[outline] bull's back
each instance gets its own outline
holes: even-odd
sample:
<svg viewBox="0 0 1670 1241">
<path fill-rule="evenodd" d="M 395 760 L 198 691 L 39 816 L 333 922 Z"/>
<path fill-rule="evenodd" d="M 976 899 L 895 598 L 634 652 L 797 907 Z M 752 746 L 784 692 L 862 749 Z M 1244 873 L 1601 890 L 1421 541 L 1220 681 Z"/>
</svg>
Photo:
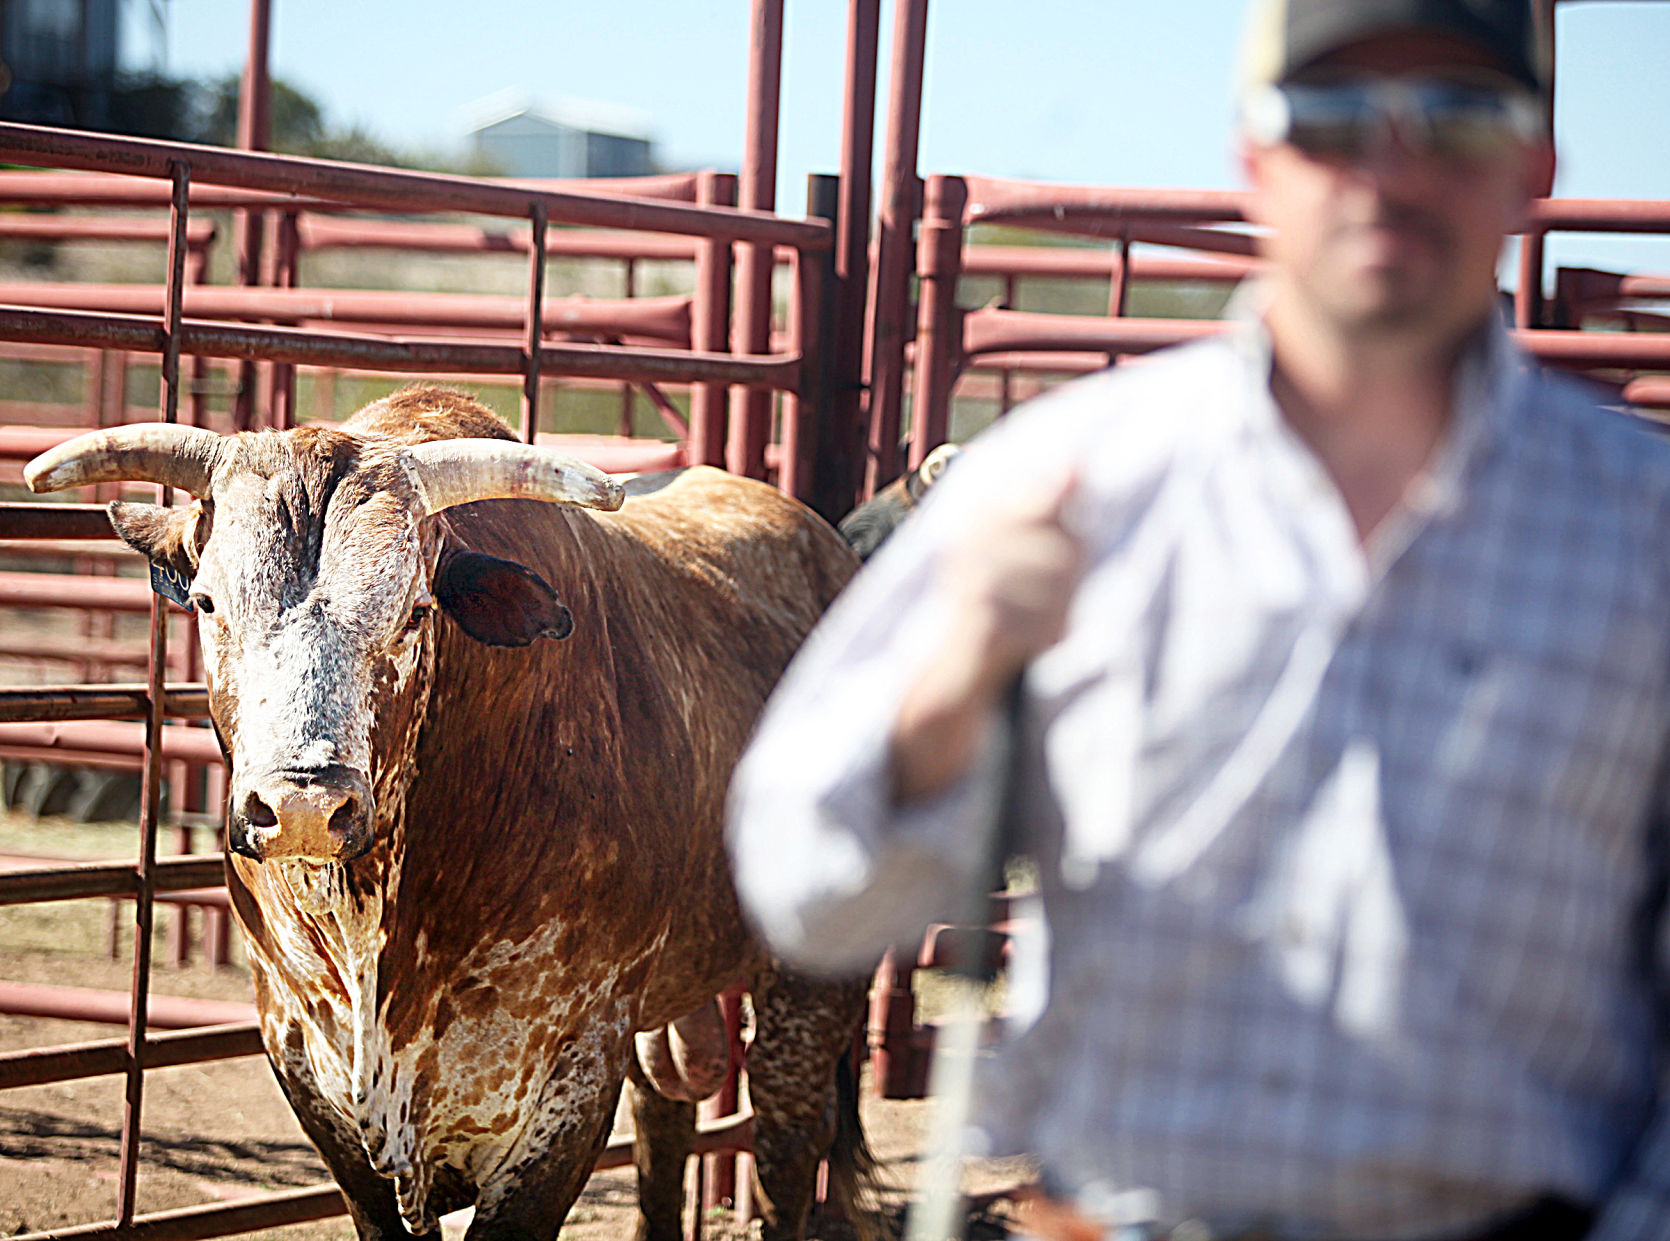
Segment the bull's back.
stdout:
<svg viewBox="0 0 1670 1241">
<path fill-rule="evenodd" d="M 677 1016 L 719 979 L 693 977 L 690 963 L 725 960 L 725 946 L 738 944 L 743 920 L 736 903 L 722 841 L 723 808 L 730 775 L 776 680 L 826 607 L 851 576 L 859 562 L 833 529 L 809 510 L 768 485 L 702 466 L 635 481 L 619 513 L 585 515 L 605 537 L 631 540 L 662 568 L 618 584 L 618 613 L 636 621 L 648 668 L 685 689 L 675 704 L 695 762 L 692 788 L 669 811 L 691 846 L 689 890 L 706 894 L 675 908 L 664 966 L 645 988 L 649 1008 Z"/>
</svg>

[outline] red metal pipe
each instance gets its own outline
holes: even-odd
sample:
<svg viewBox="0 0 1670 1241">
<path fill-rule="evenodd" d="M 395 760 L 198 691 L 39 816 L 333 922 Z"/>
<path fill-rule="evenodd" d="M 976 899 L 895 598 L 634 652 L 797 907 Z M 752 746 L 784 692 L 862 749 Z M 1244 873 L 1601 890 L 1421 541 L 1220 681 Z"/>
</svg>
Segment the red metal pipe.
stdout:
<svg viewBox="0 0 1670 1241">
<path fill-rule="evenodd" d="M 785 394 L 781 433 L 782 461 L 777 480 L 780 489 L 820 511 L 829 520 L 838 520 L 846 510 L 831 504 L 828 497 L 815 495 L 814 474 L 818 457 L 828 455 L 836 442 L 828 425 L 828 362 L 829 330 L 833 324 L 833 305 L 825 302 L 833 290 L 832 254 L 799 256 L 794 265 L 795 293 L 790 305 L 790 334 L 800 345 L 802 358 L 801 385 L 795 391 Z M 808 180 L 808 217 L 833 219 L 838 211 L 837 179 L 813 173 Z M 762 447 L 761 473 L 765 470 Z"/>
<path fill-rule="evenodd" d="M 121 992 L 0 981 L 0 1011 L 12 1015 L 126 1025 L 130 996 Z M 147 1020 L 160 1028 L 178 1029 L 252 1022 L 257 1018 L 254 1004 L 153 995 L 147 1005 Z"/>
<path fill-rule="evenodd" d="M 1121 233 L 1117 242 L 1117 264 L 1110 280 L 1109 314 L 1114 317 L 1124 317 L 1128 307 L 1128 297 L 1131 278 L 1131 230 L 1128 226 Z"/>
<path fill-rule="evenodd" d="M 339 1189 L 334 1184 L 278 1191 L 236 1201 L 162 1211 L 136 1216 L 117 1232 L 111 1222 L 56 1228 L 52 1231 L 17 1235 L 7 1241 L 65 1241 L 72 1238 L 119 1238 L 123 1241 L 197 1241 L 331 1218 L 348 1212 Z"/>
<path fill-rule="evenodd" d="M 105 505 L 31 502 L 0 502 L 0 538 L 15 539 L 108 540 L 113 535 Z M 0 427 L 0 457 L 28 460 L 82 431 L 78 428 L 11 427 Z"/>
<path fill-rule="evenodd" d="M 13 687 L 0 687 L 0 722 L 59 722 L 72 720 L 115 719 L 142 717 L 149 711 L 149 686 L 108 684 Z M 168 718 L 203 719 L 208 715 L 208 694 L 205 686 L 175 684 L 166 687 L 163 711 Z"/>
<path fill-rule="evenodd" d="M 66 173 L 0 170 L 0 201 L 16 205 L 136 207 L 165 207 L 170 199 L 168 187 L 116 173 Z M 675 173 L 632 178 L 531 179 L 481 178 L 482 184 L 547 191 L 574 191 L 587 194 L 673 202 L 695 202 L 695 173 Z M 248 206 L 299 206 L 311 211 L 352 210 L 343 204 L 299 195 L 289 189 L 263 190 L 200 184 L 192 188 L 191 201 L 196 208 L 222 208 Z"/>
<path fill-rule="evenodd" d="M 1517 285 L 1514 296 L 1514 326 L 1524 329 L 1542 326 L 1545 321 L 1543 279 L 1545 263 L 1545 234 L 1540 231 L 1527 231 L 1521 236 L 1518 262 Z"/>
<path fill-rule="evenodd" d="M 538 434 L 540 369 L 540 347 L 542 334 L 546 255 L 547 215 L 544 205 L 536 201 L 530 208 L 530 233 L 528 291 L 522 310 L 522 324 L 525 335 L 525 345 L 521 400 L 523 440 L 532 445 Z"/>
<path fill-rule="evenodd" d="M 110 173 L 68 173 L 9 170 L 0 171 L 0 201 L 10 205 L 112 207 L 166 207 L 170 199 L 169 185 Z M 218 209 L 251 206 L 302 204 L 316 210 L 328 210 L 336 205 L 286 192 L 270 192 L 197 184 L 191 188 L 191 205 L 200 209 Z"/>
<path fill-rule="evenodd" d="M 1122 265 L 1117 250 L 1081 249 L 1071 247 L 964 245 L 962 271 L 969 276 L 1012 276 L 1065 279 L 1112 279 Z M 1151 257 L 1134 253 L 1129 264 L 1132 280 L 1235 282 L 1260 269 L 1261 264 L 1253 259 L 1236 256 L 1208 259 Z"/>
<path fill-rule="evenodd" d="M 168 622 L 167 601 L 153 593 L 149 610 L 148 718 L 144 726 L 140 806 L 140 845 L 134 908 L 133 962 L 128 1019 L 128 1055 L 119 1156 L 118 1228 L 130 1225 L 134 1217 L 142 1109 L 155 901 L 156 840 L 160 813 L 162 752 L 166 743 L 164 704 L 166 693 Z M 169 425 L 177 421 L 185 267 L 191 169 L 185 160 L 170 159 L 166 168 L 172 185 L 165 310 L 162 328 L 159 420 Z M 158 503 L 167 508 L 172 502 L 172 489 L 164 485 L 157 487 Z M 120 725 L 73 724 L 46 726 L 75 728 L 124 727 Z M 263 8 L 267 0 L 252 0 L 252 4 Z"/>
<path fill-rule="evenodd" d="M 916 468 L 947 435 L 952 391 L 962 356 L 961 313 L 955 303 L 960 270 L 966 191 L 962 178 L 934 176 L 927 180 L 918 244 L 917 265 L 919 280 L 912 428 L 909 467 Z"/>
<path fill-rule="evenodd" d="M 1663 232 L 1670 229 L 1670 200 L 1589 199 L 1549 198 L 1535 201 L 1532 205 L 1528 227 L 1549 231 L 1618 232 Z"/>
<path fill-rule="evenodd" d="M 197 319 L 267 320 L 283 323 L 338 323 L 411 327 L 494 329 L 522 332 L 526 321 L 527 300 L 509 296 L 369 290 L 346 290 L 217 286 L 191 286 L 185 291 L 185 312 Z M 552 333 L 592 333 L 662 340 L 682 345 L 691 339 L 691 298 L 685 295 L 630 299 L 596 299 L 579 295 L 546 302 L 543 317 L 545 331 Z M 155 314 L 161 309 L 164 289 L 154 285 L 38 283 L 0 283 L 0 304 L 124 314 Z"/>
<path fill-rule="evenodd" d="M 237 147 L 247 152 L 270 150 L 270 111 L 271 93 L 269 69 L 270 22 L 270 0 L 251 0 L 249 41 L 246 61 L 241 78 L 235 137 Z M 244 208 L 234 216 L 234 246 L 237 259 L 237 276 L 239 285 L 259 285 L 265 216 L 256 210 Z"/>
<path fill-rule="evenodd" d="M 39 866 L 16 866 L 0 870 L 0 906 L 54 901 L 108 897 L 132 898 L 138 890 L 138 874 L 134 863 L 88 862 Z M 224 885 L 224 858 L 219 854 L 175 856 L 158 861 L 153 869 L 156 892 L 182 892 Z"/>
<path fill-rule="evenodd" d="M 246 151 L 263 151 L 270 148 L 270 81 L 268 60 L 270 28 L 270 0 L 251 0 L 249 44 L 241 80 L 235 138 L 237 147 Z M 242 287 L 254 287 L 263 284 L 263 253 L 268 215 L 252 207 L 234 211 L 235 283 Z M 271 377 L 271 368 L 260 367 L 252 360 L 244 360 L 237 368 L 238 381 L 233 410 L 233 426 L 238 431 L 252 430 L 257 424 L 256 392 L 262 371 Z M 269 384 L 268 413 L 273 414 L 273 397 Z"/>
<path fill-rule="evenodd" d="M 213 286 L 191 286 L 185 292 L 184 309 L 192 318 L 259 320 L 294 323 L 303 321 L 501 330 L 522 333 L 526 321 L 527 299 L 510 296 L 396 291 Z M 691 298 L 686 295 L 625 299 L 599 299 L 578 295 L 546 302 L 543 317 L 545 331 L 626 335 L 684 344 L 690 340 Z M 0 304 L 124 314 L 157 314 L 163 307 L 164 289 L 156 285 L 21 282 L 0 284 Z"/>
<path fill-rule="evenodd" d="M 0 1053 L 0 1090 L 91 1078 L 124 1071 L 127 1063 L 126 1039 L 109 1039 L 59 1046 Z M 172 1067 L 263 1054 L 258 1025 L 251 1021 L 153 1035 L 147 1038 L 146 1063 L 153 1068 Z"/>
<path fill-rule="evenodd" d="M 270 31 L 270 0 L 251 0 L 249 41 L 246 60 L 241 79 L 235 142 L 240 149 L 254 151 L 270 150 L 271 91 L 269 67 Z"/>
<path fill-rule="evenodd" d="M 1544 329 L 1514 332 L 1516 340 L 1532 354 L 1547 362 L 1566 366 L 1631 369 L 1670 369 L 1670 333 L 1600 332 Z"/>
<path fill-rule="evenodd" d="M 14 750 L 25 747 L 42 751 L 43 755 L 61 750 L 69 752 L 94 752 L 119 757 L 144 758 L 147 729 L 144 724 L 109 721 L 73 720 L 56 722 L 0 723 L 0 745 Z M 161 728 L 160 757 L 204 765 L 221 763 L 221 753 L 211 729 L 169 725 Z"/>
<path fill-rule="evenodd" d="M 1625 401 L 1632 405 L 1642 408 L 1661 409 L 1670 409 L 1670 376 L 1643 376 L 1630 381 L 1624 386 L 1622 395 Z"/>
<path fill-rule="evenodd" d="M 22 639 L 8 638 L 0 654 L 0 659 L 19 660 L 34 663 L 67 663 L 83 670 L 89 667 L 116 669 L 144 668 L 148 661 L 148 653 L 144 648 L 128 644 L 79 637 L 65 640 Z"/>
<path fill-rule="evenodd" d="M 777 157 L 784 0 L 752 0 L 747 95 L 748 105 L 741 174 L 738 181 L 739 204 L 747 210 L 769 210 L 774 206 Z M 733 352 L 745 355 L 769 354 L 772 312 L 771 279 L 775 264 L 775 252 L 762 246 L 740 245 L 736 258 L 737 297 L 733 335 Z M 770 438 L 772 394 L 757 390 L 738 390 L 731 392 L 726 462 L 731 472 L 761 479 L 765 476 L 764 449 Z"/>
<path fill-rule="evenodd" d="M 1229 326 L 1223 322 L 1202 320 L 1110 319 L 984 309 L 966 313 L 963 349 L 968 356 L 1007 350 L 1053 350 L 1140 353 L 1214 334 Z M 1515 339 L 1530 353 L 1553 364 L 1593 368 L 1670 368 L 1670 334 L 1596 332 L 1540 329 L 1514 332 Z"/>
<path fill-rule="evenodd" d="M 734 985 L 720 994 L 719 1004 L 726 1031 L 730 1066 L 724 1081 L 716 1095 L 699 1106 L 701 1125 L 711 1127 L 723 1123 L 725 1118 L 736 1114 L 740 1101 L 739 1083 L 744 1057 L 742 1038 L 742 988 Z M 735 1159 L 713 1154 L 703 1159 L 700 1164 L 706 1175 L 702 1198 L 703 1209 L 710 1209 L 726 1197 L 734 1201 L 739 1178 Z"/>
<path fill-rule="evenodd" d="M 1133 241 L 1154 245 L 1246 258 L 1257 257 L 1259 253 L 1260 238 L 1254 234 L 1211 227 L 1161 223 L 1139 223 L 1130 224 L 1130 236 Z"/>
<path fill-rule="evenodd" d="M 0 607 L 71 607 L 92 610 L 132 613 L 149 611 L 151 592 L 148 582 L 134 578 L 112 578 L 12 571 L 0 572 Z"/>
<path fill-rule="evenodd" d="M 731 315 L 732 247 L 720 241 L 699 242 L 696 253 L 695 287 L 691 311 L 690 348 L 716 354 L 727 348 Z M 727 392 L 723 385 L 698 384 L 691 390 L 689 448 L 691 463 L 723 465 L 725 460 Z M 735 201 L 737 190 L 736 177 L 727 174 L 703 173 L 699 194 L 703 204 L 728 204 Z"/>
<path fill-rule="evenodd" d="M 454 175 L 417 173 L 371 166 L 115 136 L 0 122 L 0 158 L 25 164 L 152 177 L 167 177 L 170 161 L 189 160 L 194 181 L 278 192 L 286 205 L 306 206 L 309 198 L 329 198 L 367 208 L 383 208 L 407 213 L 457 211 L 524 218 L 533 199 L 545 202 L 551 222 L 715 237 L 742 242 L 789 245 L 801 249 L 833 248 L 829 226 L 792 220 L 765 213 L 543 188 L 531 183 L 496 183 Z"/>
<path fill-rule="evenodd" d="M 964 178 L 968 195 L 965 222 L 1006 223 L 1055 231 L 1078 232 L 1085 228 L 1107 229 L 1092 235 L 1118 235 L 1118 227 L 1130 222 L 1201 224 L 1243 221 L 1243 191 L 1184 189 L 1138 189 L 1066 185 L 972 176 Z"/>
<path fill-rule="evenodd" d="M 904 346 L 910 325 L 910 287 L 913 231 L 920 208 L 921 187 L 917 171 L 928 0 L 897 0 L 882 189 L 877 225 L 877 255 L 869 293 L 865 337 L 864 381 L 867 393 L 865 413 L 868 425 L 863 495 L 870 496 L 898 475 L 904 380 Z"/>
<path fill-rule="evenodd" d="M 299 242 L 303 251 L 337 248 L 380 248 L 432 252 L 527 254 L 529 237 L 523 230 L 494 231 L 480 226 L 447 223 L 348 219 L 305 214 L 298 221 Z M 695 259 L 699 239 L 609 230 L 560 229 L 547 234 L 548 256 L 674 261 Z M 704 173 L 709 177 L 731 174 Z M 708 201 L 698 195 L 697 202 Z"/>
<path fill-rule="evenodd" d="M 368 367 L 375 370 L 516 375 L 523 370 L 523 350 L 520 346 L 482 341 L 448 341 L 378 337 L 295 328 L 241 326 L 188 320 L 181 331 L 182 348 L 192 354 L 231 358 L 259 358 L 307 365 Z M 615 379 L 646 379 L 657 382 L 723 382 L 789 389 L 798 382 L 799 359 L 794 354 L 747 358 L 653 349 L 546 343 L 541 350 L 541 366 L 544 373 Z M 139 352 L 160 352 L 163 343 L 156 321 L 138 317 L 66 311 L 44 311 L 0 306 L 0 339 L 22 339 L 38 343 L 93 344 Z"/>
<path fill-rule="evenodd" d="M 1217 321 L 1101 318 L 986 309 L 968 312 L 964 317 L 963 352 L 970 356 L 1003 350 L 1095 351 L 1105 353 L 1133 353 L 1153 350 L 1222 331 L 1226 325 Z"/>
<path fill-rule="evenodd" d="M 119 217 L 93 217 L 25 216 L 6 214 L 0 216 L 0 237 L 12 239 L 79 242 L 166 242 L 170 236 L 167 221 Z M 187 243 L 194 251 L 211 245 L 217 237 L 217 228 L 213 221 L 192 221 L 187 236 Z"/>
<path fill-rule="evenodd" d="M 1094 235 L 1109 235 L 1113 225 L 1124 222 L 1202 224 L 1244 221 L 1245 191 L 1090 187 L 973 176 L 965 178 L 969 191 L 967 222 L 1004 223 L 1053 231 L 1080 232 L 1089 227 Z M 1670 200 L 1630 200 L 1551 198 L 1534 202 L 1526 226 L 1533 231 L 1660 232 L 1670 228 Z"/>
<path fill-rule="evenodd" d="M 867 438 L 863 397 L 866 305 L 870 274 L 869 256 L 873 194 L 872 178 L 879 44 L 880 0 L 849 0 L 847 46 L 834 264 L 832 355 L 827 361 L 829 384 L 821 417 L 834 425 L 820 436 L 815 490 L 822 509 L 847 512 L 857 503 L 863 481 L 864 446 Z"/>
</svg>

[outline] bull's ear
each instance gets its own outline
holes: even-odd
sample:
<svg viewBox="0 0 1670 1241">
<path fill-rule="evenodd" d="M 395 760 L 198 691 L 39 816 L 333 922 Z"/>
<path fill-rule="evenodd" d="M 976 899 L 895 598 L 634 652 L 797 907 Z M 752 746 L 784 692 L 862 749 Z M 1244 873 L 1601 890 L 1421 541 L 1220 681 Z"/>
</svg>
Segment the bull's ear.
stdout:
<svg viewBox="0 0 1670 1241">
<path fill-rule="evenodd" d="M 487 645 L 513 647 L 527 645 L 540 637 L 565 638 L 573 629 L 572 614 L 543 579 L 524 566 L 470 550 L 458 550 L 445 556 L 437 570 L 434 591 L 438 603 L 470 637 Z"/>
<path fill-rule="evenodd" d="M 188 593 L 196 572 L 196 548 L 194 544 L 198 515 L 193 507 L 169 508 L 144 503 L 114 502 L 108 506 L 109 519 L 117 535 L 151 562 L 152 589 L 189 611 Z"/>
</svg>

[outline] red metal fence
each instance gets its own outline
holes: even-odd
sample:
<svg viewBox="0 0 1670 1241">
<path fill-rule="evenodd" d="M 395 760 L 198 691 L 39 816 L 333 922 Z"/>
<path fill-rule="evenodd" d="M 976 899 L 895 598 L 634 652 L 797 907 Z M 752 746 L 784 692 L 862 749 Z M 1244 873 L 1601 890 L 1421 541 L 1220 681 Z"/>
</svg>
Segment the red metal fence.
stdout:
<svg viewBox="0 0 1670 1241">
<path fill-rule="evenodd" d="M 789 221 L 763 212 L 485 182 L 0 124 L 0 159 L 102 174 L 36 190 L 18 173 L 6 177 L 19 198 L 57 193 L 107 201 L 148 197 L 111 187 L 109 174 L 165 180 L 169 189 L 169 262 L 163 288 L 142 291 L 34 286 L 1 290 L 0 297 L 26 305 L 0 306 L 0 340 L 151 353 L 161 356 L 161 420 L 179 419 L 182 356 L 360 368 L 378 371 L 508 375 L 522 379 L 521 430 L 531 440 L 539 424 L 540 377 L 546 373 L 691 384 L 693 401 L 681 449 L 684 460 L 722 463 L 725 453 L 724 393 L 729 384 L 785 395 L 778 475 L 786 489 L 810 497 L 808 419 L 823 385 L 823 286 L 833 238 L 827 221 Z M 87 686 L 6 691 L 0 698 L 0 751 L 50 751 L 69 761 L 105 761 L 124 753 L 142 769 L 139 864 L 12 869 L 0 875 L 0 904 L 99 896 L 131 898 L 135 906 L 134 970 L 126 1040 L 0 1055 L 0 1087 L 50 1082 L 121 1071 L 127 1080 L 116 1219 L 87 1231 L 137 1237 L 211 1236 L 338 1213 L 341 1196 L 329 1186 L 240 1203 L 140 1216 L 135 1203 L 139 1119 L 145 1068 L 259 1052 L 253 1022 L 156 1036 L 148 1026 L 170 1018 L 149 996 L 151 933 L 158 899 L 222 885 L 222 856 L 157 857 L 163 763 L 179 759 L 207 765 L 219 759 L 210 733 L 169 722 L 203 717 L 207 704 L 200 685 L 167 684 L 167 605 L 134 580 L 77 581 L 79 603 L 148 612 L 150 675 L 145 687 Z M 503 299 L 460 299 L 422 307 L 422 322 L 480 331 L 479 337 L 417 338 L 318 327 L 313 320 L 350 318 L 381 326 L 420 316 L 373 295 L 324 295 L 289 289 L 186 289 L 195 187 L 265 193 L 264 205 L 324 204 L 410 211 L 458 211 L 528 220 L 529 294 L 516 308 Z M 578 224 L 689 237 L 699 271 L 693 299 L 598 306 L 546 301 L 543 286 L 550 224 Z M 788 349 L 725 350 L 730 251 L 734 243 L 790 251 L 798 293 Z M 69 540 L 109 537 L 102 509 L 81 505 L 31 504 L 0 509 L 0 537 Z M 0 1005 L 86 1017 L 98 1008 L 96 998 L 12 987 L 0 989 Z M 62 602 L 62 590 L 20 573 L 0 582 L 0 599 L 22 605 Z M 703 1125 L 700 1150 L 733 1149 L 746 1140 L 747 1117 L 734 1115 Z M 593 344 L 551 339 L 556 330 L 654 340 L 654 344 Z M 610 1149 L 602 1166 L 629 1163 L 629 1151 Z M 228 198 L 198 190 L 195 201 L 224 203 Z M 765 470 L 763 440 L 750 468 Z M 141 717 L 143 734 L 118 720 Z"/>
</svg>

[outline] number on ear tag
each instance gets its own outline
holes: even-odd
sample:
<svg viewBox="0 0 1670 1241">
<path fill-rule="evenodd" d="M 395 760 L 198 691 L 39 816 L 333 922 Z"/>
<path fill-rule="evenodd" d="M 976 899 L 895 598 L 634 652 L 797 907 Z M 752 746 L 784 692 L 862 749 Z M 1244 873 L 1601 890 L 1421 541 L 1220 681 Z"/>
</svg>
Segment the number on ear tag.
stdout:
<svg viewBox="0 0 1670 1241">
<path fill-rule="evenodd" d="M 152 561 L 150 565 L 150 580 L 153 591 L 189 612 L 195 610 L 189 599 L 190 581 L 182 575 L 170 568 Z"/>
</svg>

